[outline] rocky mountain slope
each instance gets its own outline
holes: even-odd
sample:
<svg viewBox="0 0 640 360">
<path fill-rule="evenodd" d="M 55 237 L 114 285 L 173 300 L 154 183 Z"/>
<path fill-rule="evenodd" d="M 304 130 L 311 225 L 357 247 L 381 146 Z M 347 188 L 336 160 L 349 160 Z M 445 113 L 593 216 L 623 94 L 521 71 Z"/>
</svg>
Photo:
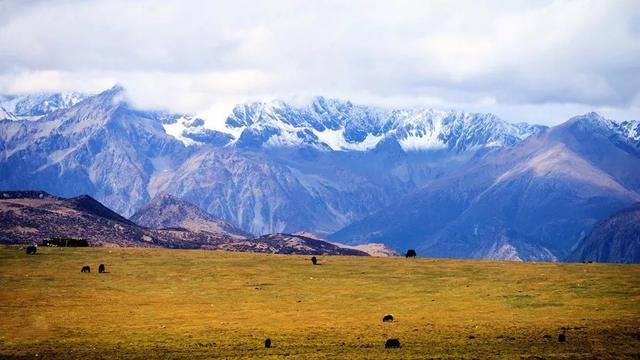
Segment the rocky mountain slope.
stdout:
<svg viewBox="0 0 640 360">
<path fill-rule="evenodd" d="M 414 247 L 427 256 L 488 258 L 522 260 L 561 260 L 595 222 L 640 199 L 640 156 L 638 139 L 617 130 L 617 125 L 595 114 L 588 114 L 570 120 L 566 123 L 531 137 L 512 147 L 487 154 L 468 166 L 429 183 L 425 187 L 377 213 L 350 225 L 331 236 L 333 240 L 349 243 L 382 242 L 398 248 Z"/>
<path fill-rule="evenodd" d="M 347 247 L 343 247 L 326 241 L 297 234 L 291 234 L 278 233 L 263 235 L 255 238 L 237 241 L 234 242 L 228 246 L 224 245 L 220 248 L 227 250 L 284 254 L 332 255 L 368 256 L 369 254 L 363 251 Z"/>
<path fill-rule="evenodd" d="M 41 191 L 5 191 L 0 193 L 0 242 L 4 244 L 25 243 L 39 243 L 48 238 L 67 238 L 86 239 L 91 246 L 125 246 L 148 247 L 195 248 L 206 246 L 213 246 L 227 241 L 226 237 L 180 231 L 168 231 L 144 229 L 107 208 L 89 196 L 83 196 L 67 199 L 56 197 Z"/>
<path fill-rule="evenodd" d="M 231 251 L 318 255 L 354 255 L 363 256 L 368 254 L 361 251 L 341 247 L 325 241 L 296 235 L 274 234 L 253 238 L 242 237 L 235 228 L 229 228 L 234 231 L 226 234 L 227 224 L 209 220 L 211 216 L 192 206 L 182 204 L 177 200 L 164 197 L 155 200 L 153 206 L 163 201 L 172 203 L 167 207 L 167 214 L 157 213 L 160 217 L 167 220 L 176 214 L 177 207 L 198 213 L 201 218 L 193 224 L 187 220 L 196 218 L 186 216 L 176 217 L 195 227 L 196 232 L 183 227 L 173 227 L 158 229 L 142 227 L 112 211 L 87 195 L 68 199 L 57 197 L 41 191 L 2 191 L 0 195 L 0 244 L 26 244 L 39 243 L 50 238 L 70 238 L 87 240 L 90 246 L 162 247 L 175 248 L 224 250 Z"/>
<path fill-rule="evenodd" d="M 179 228 L 183 228 L 195 232 L 205 232 L 217 235 L 229 236 L 239 238 L 246 238 L 252 236 L 232 225 L 222 221 L 216 218 L 194 205 L 173 196 L 165 194 L 161 194 L 156 196 L 147 204 L 133 215 L 130 220 L 138 225 L 154 229 Z"/>
<path fill-rule="evenodd" d="M 392 248 L 384 244 L 380 243 L 370 243 L 358 245 L 348 245 L 336 242 L 332 242 L 332 244 L 342 248 L 352 249 L 364 252 L 371 256 L 386 257 L 393 256 L 397 256 L 400 254 Z M 312 233 L 306 232 L 298 232 L 291 235 L 306 237 L 317 240 L 328 241 L 328 240 L 317 235 Z"/>
<path fill-rule="evenodd" d="M 619 211 L 606 219 L 601 221 L 596 224 L 588 235 L 583 239 L 567 260 L 575 261 L 615 262 L 624 263 L 640 263 L 640 203 L 637 203 L 632 206 Z"/>
<path fill-rule="evenodd" d="M 29 121 L 0 121 L 0 172 L 3 176 L 0 180 L 0 188 L 18 190 L 26 188 L 42 189 L 59 196 L 69 197 L 81 194 L 89 194 L 119 212 L 129 216 L 133 210 L 142 206 L 150 199 L 147 187 L 152 173 L 184 158 L 187 153 L 182 143 L 166 133 L 154 113 L 144 113 L 130 108 L 122 99 L 122 89 L 116 87 L 95 96 L 90 97 L 66 109 L 52 112 L 37 120 Z"/>
</svg>

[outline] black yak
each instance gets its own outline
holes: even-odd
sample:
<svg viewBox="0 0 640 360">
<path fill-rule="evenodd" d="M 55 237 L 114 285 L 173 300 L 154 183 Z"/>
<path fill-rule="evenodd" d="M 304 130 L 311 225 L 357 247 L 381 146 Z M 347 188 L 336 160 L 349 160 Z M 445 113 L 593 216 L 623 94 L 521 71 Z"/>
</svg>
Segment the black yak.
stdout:
<svg viewBox="0 0 640 360">
<path fill-rule="evenodd" d="M 390 314 L 387 314 L 383 317 L 382 321 L 385 322 L 390 322 L 394 321 L 394 317 Z"/>
<path fill-rule="evenodd" d="M 385 348 L 400 348 L 400 343 L 398 339 L 388 339 L 385 344 Z"/>
<path fill-rule="evenodd" d="M 83 266 L 81 269 L 81 273 L 90 273 L 90 266 Z"/>
<path fill-rule="evenodd" d="M 26 249 L 26 254 L 30 255 L 35 254 L 36 254 L 37 250 L 37 246 L 28 246 Z"/>
<path fill-rule="evenodd" d="M 105 267 L 105 265 L 104 264 L 100 264 L 99 267 L 99 273 L 104 273 L 106 272 Z"/>
<path fill-rule="evenodd" d="M 266 348 L 270 348 L 271 346 L 271 340 L 270 338 L 266 338 L 264 342 L 264 347 Z"/>
<path fill-rule="evenodd" d="M 412 257 L 416 257 L 417 255 L 415 250 L 414 249 L 410 249 L 408 250 L 407 250 L 406 254 L 406 258 Z"/>
<path fill-rule="evenodd" d="M 317 265 L 317 259 L 314 255 L 311 259 L 311 260 L 313 264 L 313 265 Z"/>
<path fill-rule="evenodd" d="M 560 333 L 558 336 L 558 341 L 561 342 L 566 342 L 566 335 L 564 333 Z"/>
</svg>

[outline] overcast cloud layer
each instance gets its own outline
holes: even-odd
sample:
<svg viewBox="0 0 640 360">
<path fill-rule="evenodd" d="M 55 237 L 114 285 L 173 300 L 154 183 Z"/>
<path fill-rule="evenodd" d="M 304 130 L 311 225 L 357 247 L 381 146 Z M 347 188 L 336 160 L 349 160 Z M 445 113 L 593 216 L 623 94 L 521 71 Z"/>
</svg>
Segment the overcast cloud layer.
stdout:
<svg viewBox="0 0 640 360">
<path fill-rule="evenodd" d="M 118 82 L 127 88 L 130 97 L 138 106 L 201 114 L 211 121 L 221 121 L 235 104 L 246 101 L 275 99 L 303 101 L 314 95 L 337 97 L 360 103 L 387 107 L 412 106 L 492 112 L 507 120 L 554 124 L 576 114 L 596 110 L 616 119 L 640 119 L 640 3 L 636 1 L 507 1 L 503 2 L 375 1 L 175 1 L 0 1 L 0 93 L 63 90 L 98 92 Z"/>
</svg>

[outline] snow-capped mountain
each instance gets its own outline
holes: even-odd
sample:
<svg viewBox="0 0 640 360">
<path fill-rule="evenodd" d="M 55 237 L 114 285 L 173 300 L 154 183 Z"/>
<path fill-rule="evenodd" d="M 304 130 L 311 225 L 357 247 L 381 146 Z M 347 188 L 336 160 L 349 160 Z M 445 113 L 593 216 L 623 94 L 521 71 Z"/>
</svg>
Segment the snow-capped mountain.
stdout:
<svg viewBox="0 0 640 360">
<path fill-rule="evenodd" d="M 0 95 L 0 105 L 5 111 L 14 115 L 14 119 L 37 119 L 52 112 L 68 108 L 78 103 L 90 95 L 76 92 L 62 92 L 60 93 L 44 93 L 16 95 Z M 0 119 L 2 119 L 2 115 L 0 112 Z"/>
<path fill-rule="evenodd" d="M 246 103 L 236 106 L 225 122 L 221 130 L 208 129 L 202 119 L 187 115 L 158 116 L 167 132 L 186 145 L 201 145 L 205 143 L 242 148 L 281 148 L 310 147 L 325 151 L 366 151 L 374 149 L 381 143 L 397 142 L 404 151 L 438 151 L 443 150 L 457 152 L 512 145 L 531 135 L 544 130 L 544 126 L 521 123 L 515 124 L 506 122 L 491 114 L 468 113 L 457 111 L 442 111 L 431 109 L 386 109 L 356 105 L 346 101 L 316 97 L 306 106 L 298 107 L 279 101 Z"/>
<path fill-rule="evenodd" d="M 302 107 L 295 107 L 281 101 L 245 104 L 237 106 L 225 122 L 230 134 L 240 134 L 233 143 L 240 147 L 284 147 L 311 146 L 319 149 L 338 151 L 366 151 L 376 148 L 380 142 L 392 140 L 397 141 L 404 151 L 424 151 L 445 150 L 459 152 L 486 147 L 500 147 L 514 144 L 531 135 L 539 132 L 546 127 L 521 123 L 517 124 L 508 123 L 491 114 L 466 113 L 458 111 L 441 111 L 430 109 L 385 109 L 356 105 L 346 101 L 316 97 L 309 105 Z"/>
<path fill-rule="evenodd" d="M 184 157 L 184 146 L 172 137 L 166 134 L 161 124 L 153 114 L 132 109 L 122 98 L 123 88 L 115 87 L 67 108 L 52 112 L 36 120 L 0 121 L 0 187 L 7 189 L 43 189 L 60 196 L 87 194 L 98 198 L 108 206 L 127 215 L 131 214 L 133 208 L 139 208 L 149 200 L 146 188 L 151 174 L 157 166 L 163 169 L 170 166 Z"/>
</svg>

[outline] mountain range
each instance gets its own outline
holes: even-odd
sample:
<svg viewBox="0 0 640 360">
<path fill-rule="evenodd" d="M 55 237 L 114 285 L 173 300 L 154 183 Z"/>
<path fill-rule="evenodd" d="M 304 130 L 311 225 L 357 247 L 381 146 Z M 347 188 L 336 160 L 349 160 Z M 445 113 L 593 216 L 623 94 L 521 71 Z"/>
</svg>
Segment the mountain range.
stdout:
<svg viewBox="0 0 640 360">
<path fill-rule="evenodd" d="M 37 96 L 0 96 L 0 150 L 0 188 L 10 190 L 41 189 L 65 198 L 87 193 L 121 214 L 130 217 L 162 193 L 186 201 L 241 232 L 255 234 L 311 232 L 341 243 L 358 244 L 381 242 L 401 251 L 412 246 L 425 256 L 466 257 L 524 260 L 562 260 L 578 247 L 597 222 L 640 199 L 640 121 L 610 121 L 594 113 L 579 116 L 555 127 L 506 122 L 493 115 L 428 109 L 383 109 L 357 105 L 347 101 L 316 97 L 305 106 L 294 106 L 281 101 L 248 103 L 236 106 L 223 123 L 213 125 L 195 116 L 137 109 L 128 104 L 125 90 L 118 86 L 96 95 L 51 95 L 50 107 L 38 105 Z M 186 226 L 177 218 L 150 216 L 148 225 Z"/>
<path fill-rule="evenodd" d="M 416 245 L 421 252 L 440 257 L 474 257 L 498 259 L 556 260 L 564 258 L 598 220 L 639 200 L 640 182 L 640 142 L 638 137 L 629 137 L 627 130 L 628 123 L 620 125 L 592 113 L 576 117 L 563 124 L 534 135 L 515 145 L 486 155 L 465 167 L 436 180 L 393 205 L 354 223 L 337 232 L 330 238 L 345 242 L 387 242 L 393 240 L 405 246 Z"/>
</svg>

